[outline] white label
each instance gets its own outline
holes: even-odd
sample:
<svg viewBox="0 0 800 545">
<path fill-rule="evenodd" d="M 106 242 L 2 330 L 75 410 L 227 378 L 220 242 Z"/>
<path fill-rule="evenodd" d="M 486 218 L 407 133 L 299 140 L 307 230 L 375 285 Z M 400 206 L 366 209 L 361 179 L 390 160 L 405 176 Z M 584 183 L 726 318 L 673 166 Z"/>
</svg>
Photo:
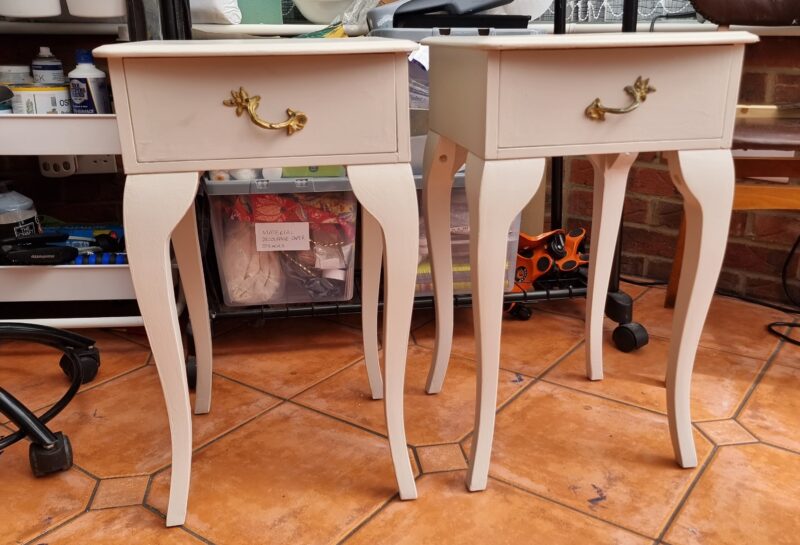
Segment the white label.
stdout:
<svg viewBox="0 0 800 545">
<path fill-rule="evenodd" d="M 256 247 L 257 251 L 301 251 L 310 249 L 309 222 L 292 222 L 290 223 L 255 223 Z"/>
</svg>

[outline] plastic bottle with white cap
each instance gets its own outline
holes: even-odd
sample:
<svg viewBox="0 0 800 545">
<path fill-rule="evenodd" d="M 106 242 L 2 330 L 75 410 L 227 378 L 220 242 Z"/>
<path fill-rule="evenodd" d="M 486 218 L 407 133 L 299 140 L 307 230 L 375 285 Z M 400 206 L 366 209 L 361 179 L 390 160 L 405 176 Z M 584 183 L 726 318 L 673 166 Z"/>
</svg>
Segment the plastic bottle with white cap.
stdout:
<svg viewBox="0 0 800 545">
<path fill-rule="evenodd" d="M 32 61 L 32 68 L 34 83 L 45 85 L 58 85 L 66 83 L 62 62 L 53 55 L 49 47 L 40 47 L 38 56 Z"/>
<path fill-rule="evenodd" d="M 70 96 L 72 101 L 73 113 L 78 114 L 110 114 L 111 110 L 108 90 L 105 73 L 94 65 L 91 51 L 80 49 L 76 52 L 77 67 L 69 73 Z"/>
</svg>

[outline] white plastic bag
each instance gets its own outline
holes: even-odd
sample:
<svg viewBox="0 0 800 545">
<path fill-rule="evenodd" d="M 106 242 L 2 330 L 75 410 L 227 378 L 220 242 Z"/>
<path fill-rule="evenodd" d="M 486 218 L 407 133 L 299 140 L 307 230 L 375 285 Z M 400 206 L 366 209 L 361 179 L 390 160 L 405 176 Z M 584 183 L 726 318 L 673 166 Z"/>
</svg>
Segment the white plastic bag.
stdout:
<svg viewBox="0 0 800 545">
<path fill-rule="evenodd" d="M 200 24 L 240 24 L 242 20 L 242 14 L 238 4 L 238 0 L 190 0 L 192 22 Z"/>
</svg>

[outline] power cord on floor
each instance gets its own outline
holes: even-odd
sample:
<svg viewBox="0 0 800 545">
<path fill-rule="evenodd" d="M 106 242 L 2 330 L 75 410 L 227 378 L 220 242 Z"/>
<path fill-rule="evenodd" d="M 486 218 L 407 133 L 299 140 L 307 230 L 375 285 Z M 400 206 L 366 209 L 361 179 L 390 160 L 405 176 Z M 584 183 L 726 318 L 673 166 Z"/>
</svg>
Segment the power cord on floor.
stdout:
<svg viewBox="0 0 800 545">
<path fill-rule="evenodd" d="M 634 285 L 645 287 L 662 286 L 667 285 L 667 281 L 662 281 L 656 280 L 652 281 L 648 280 L 648 281 L 639 280 L 628 277 L 620 276 L 620 280 L 627 283 Z"/>
<path fill-rule="evenodd" d="M 800 244 L 800 235 L 799 235 L 788 254 L 783 266 L 781 274 L 781 280 L 784 293 L 786 297 L 792 305 L 800 309 L 800 302 L 794 297 L 789 289 L 788 280 L 790 266 Z M 791 337 L 790 332 L 800 326 L 800 324 L 783 322 L 774 322 L 768 325 L 768 330 L 772 333 L 785 341 L 800 347 L 800 340 Z M 787 332 L 778 331 L 777 328 L 786 326 Z M 799 311 L 795 309 L 795 314 Z"/>
<path fill-rule="evenodd" d="M 784 294 L 793 307 L 789 307 L 738 294 L 726 290 L 718 289 L 714 292 L 721 295 L 738 299 L 750 303 L 781 311 L 790 314 L 800 314 L 800 301 L 793 296 L 789 288 L 788 280 L 790 265 L 800 245 L 800 236 L 797 237 L 784 262 L 781 273 L 781 281 Z M 768 324 L 767 328 L 770 333 L 794 345 L 800 346 L 800 341 L 789 334 L 791 330 L 800 327 L 798 323 L 779 321 Z M 644 281 L 633 279 L 628 277 L 620 276 L 621 281 L 634 285 L 647 287 L 668 285 L 666 281 Z M 783 327 L 789 328 L 786 333 L 778 329 Z"/>
</svg>

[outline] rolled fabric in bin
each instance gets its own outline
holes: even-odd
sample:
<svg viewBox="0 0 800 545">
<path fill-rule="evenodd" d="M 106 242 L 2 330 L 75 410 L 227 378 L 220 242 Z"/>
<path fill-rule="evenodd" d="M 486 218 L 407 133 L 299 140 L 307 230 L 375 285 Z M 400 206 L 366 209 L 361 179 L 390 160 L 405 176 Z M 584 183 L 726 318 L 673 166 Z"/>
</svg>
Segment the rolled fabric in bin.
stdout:
<svg viewBox="0 0 800 545">
<path fill-rule="evenodd" d="M 224 224 L 224 253 L 221 261 L 231 300 L 238 304 L 258 304 L 263 301 L 273 299 L 281 288 L 284 280 L 283 270 L 277 254 L 273 252 L 254 252 L 255 242 L 255 235 L 251 225 L 246 222 L 230 219 Z"/>
</svg>

